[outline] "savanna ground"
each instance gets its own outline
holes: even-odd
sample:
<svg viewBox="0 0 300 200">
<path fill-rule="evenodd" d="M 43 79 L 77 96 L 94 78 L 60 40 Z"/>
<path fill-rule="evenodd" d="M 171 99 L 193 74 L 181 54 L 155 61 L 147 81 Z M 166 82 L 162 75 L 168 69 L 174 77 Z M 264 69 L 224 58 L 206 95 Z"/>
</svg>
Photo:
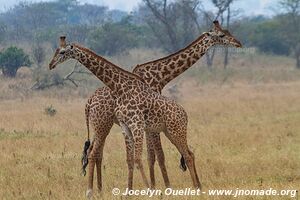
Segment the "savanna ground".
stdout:
<svg viewBox="0 0 300 200">
<path fill-rule="evenodd" d="M 196 157 L 196 164 L 205 192 L 209 189 L 295 189 L 299 190 L 300 186 L 300 72 L 293 68 L 293 59 L 256 55 L 245 55 L 240 57 L 234 57 L 231 66 L 225 71 L 219 68 L 209 72 L 201 62 L 172 83 L 178 85 L 178 91 L 175 95 L 180 104 L 184 106 L 189 116 L 188 142 Z M 1 150 L 0 159 L 0 199 L 85 199 L 85 193 L 87 185 L 87 178 L 80 175 L 81 166 L 80 161 L 83 144 L 86 138 L 86 130 L 84 114 L 84 108 L 88 95 L 92 94 L 95 84 L 88 89 L 67 87 L 51 89 L 37 92 L 23 89 L 30 86 L 30 74 L 26 73 L 13 80 L 1 78 L 0 91 L 0 146 Z M 104 189 L 102 195 L 96 194 L 96 198 L 110 199 L 114 198 L 121 199 L 112 195 L 111 190 L 116 187 L 123 189 L 127 186 L 127 170 L 124 141 L 119 128 L 115 125 L 107 139 L 104 151 L 103 170 L 103 183 Z M 183 173 L 179 168 L 179 154 L 162 133 L 163 146 L 166 158 L 166 163 L 171 183 L 174 188 L 184 188 L 193 186 L 188 172 Z M 238 199 L 292 199 L 288 196 L 253 197 L 238 197 Z M 165 189 L 158 166 L 156 166 L 157 189 Z M 143 188 L 139 173 L 135 170 L 134 188 Z M 58 112 L 53 116 L 45 115 L 45 109 L 51 105 Z M 203 195 L 201 199 L 232 199 L 232 197 L 211 197 Z M 146 153 L 144 148 L 144 165 L 147 170 Z M 166 199 L 171 199 L 171 197 L 162 196 L 153 198 Z M 121 57 L 114 61 L 122 63 Z M 165 94 L 170 96 L 170 92 L 166 89 Z M 177 199 L 183 199 L 191 197 L 177 197 Z"/>
</svg>

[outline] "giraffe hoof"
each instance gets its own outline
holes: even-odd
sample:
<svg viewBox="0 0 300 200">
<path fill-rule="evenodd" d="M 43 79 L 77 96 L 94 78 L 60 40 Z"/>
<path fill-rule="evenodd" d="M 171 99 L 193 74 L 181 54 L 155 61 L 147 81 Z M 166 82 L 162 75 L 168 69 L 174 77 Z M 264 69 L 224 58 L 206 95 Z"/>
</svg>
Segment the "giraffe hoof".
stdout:
<svg viewBox="0 0 300 200">
<path fill-rule="evenodd" d="M 88 189 L 86 192 L 86 195 L 87 199 L 92 199 L 93 195 L 93 190 L 92 189 Z"/>
<path fill-rule="evenodd" d="M 150 185 L 150 190 L 155 190 L 155 185 Z"/>
</svg>

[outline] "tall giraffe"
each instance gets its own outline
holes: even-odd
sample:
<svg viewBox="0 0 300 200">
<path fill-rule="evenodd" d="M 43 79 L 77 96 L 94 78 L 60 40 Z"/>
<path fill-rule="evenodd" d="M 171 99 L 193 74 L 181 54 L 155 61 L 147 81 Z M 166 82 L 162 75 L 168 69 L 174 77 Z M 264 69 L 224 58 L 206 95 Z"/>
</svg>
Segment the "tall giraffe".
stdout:
<svg viewBox="0 0 300 200">
<path fill-rule="evenodd" d="M 114 110 L 117 121 L 121 127 L 126 137 L 127 141 L 133 149 L 128 156 L 128 189 L 131 190 L 133 185 L 133 178 L 134 164 L 136 164 L 142 176 L 145 186 L 149 187 L 141 159 L 142 158 L 143 140 L 144 135 L 154 132 L 164 132 L 167 138 L 173 143 L 184 158 L 188 167 L 193 182 L 193 186 L 197 188 L 201 187 L 199 179 L 196 170 L 193 153 L 189 149 L 187 142 L 187 115 L 183 108 L 174 101 L 162 96 L 158 93 L 154 91 L 138 76 L 124 70 L 88 49 L 76 44 L 66 44 L 65 37 L 61 37 L 60 46 L 56 51 L 49 65 L 49 69 L 53 69 L 58 65 L 70 59 L 74 59 L 78 61 L 91 71 L 95 75 L 110 89 L 116 105 Z"/>
<path fill-rule="evenodd" d="M 138 65 L 133 69 L 133 73 L 141 77 L 151 88 L 153 90 L 160 93 L 166 84 L 181 74 L 190 67 L 208 51 L 210 47 L 218 44 L 221 45 L 231 45 L 237 47 L 241 47 L 241 43 L 227 30 L 223 30 L 216 20 L 214 23 L 214 27 L 211 31 L 203 33 L 194 41 L 185 48 L 173 54 L 163 58 L 142 64 Z M 101 87 L 89 98 L 85 108 L 88 136 L 89 134 L 89 122 L 90 120 L 95 133 L 94 140 L 94 145 L 90 148 L 89 159 L 88 188 L 91 190 L 93 186 L 93 177 L 95 163 L 97 168 L 98 190 L 102 190 L 102 185 L 101 166 L 103 151 L 105 140 L 111 129 L 113 124 L 113 112 L 115 105 L 113 98 L 108 87 Z M 164 161 L 164 156 L 159 133 L 154 133 L 146 136 L 148 155 L 148 161 L 150 173 L 151 187 L 155 187 L 154 165 L 157 155 L 159 166 L 160 166 L 166 188 L 170 186 L 170 185 Z"/>
</svg>

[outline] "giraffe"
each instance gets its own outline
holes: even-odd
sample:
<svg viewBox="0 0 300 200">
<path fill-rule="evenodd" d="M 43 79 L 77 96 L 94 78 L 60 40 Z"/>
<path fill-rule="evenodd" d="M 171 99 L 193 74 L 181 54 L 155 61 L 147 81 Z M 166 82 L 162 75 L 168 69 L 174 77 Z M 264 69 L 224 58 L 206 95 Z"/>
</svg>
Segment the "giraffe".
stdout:
<svg viewBox="0 0 300 200">
<path fill-rule="evenodd" d="M 67 44 L 65 40 L 66 36 L 60 37 L 60 45 L 57 49 L 49 65 L 49 69 L 52 70 L 58 65 L 70 59 L 75 59 L 88 69 L 110 89 L 116 105 L 114 111 L 116 121 L 120 126 L 130 147 L 134 149 L 130 151 L 127 161 L 128 165 L 128 189 L 131 190 L 133 186 L 133 178 L 134 164 L 136 164 L 142 176 L 143 181 L 146 187 L 149 187 L 142 163 L 143 137 L 154 132 L 164 132 L 166 136 L 177 149 L 184 158 L 188 167 L 194 188 L 202 188 L 197 173 L 195 164 L 194 155 L 189 149 L 187 141 L 187 124 L 188 122 L 187 115 L 184 109 L 174 101 L 169 99 L 154 91 L 138 76 L 126 71 L 90 50 L 77 44 Z"/>
<path fill-rule="evenodd" d="M 237 47 L 241 47 L 241 43 L 227 30 L 223 30 L 217 21 L 214 21 L 214 25 L 213 29 L 200 35 L 198 38 L 186 47 L 173 54 L 163 58 L 142 64 L 138 65 L 133 69 L 133 73 L 143 78 L 146 83 L 155 91 L 160 93 L 166 84 L 181 74 L 190 67 L 208 51 L 210 47 L 218 44 L 223 45 L 231 45 Z M 113 112 L 115 103 L 108 87 L 101 87 L 95 91 L 93 95 L 89 98 L 85 109 L 86 121 L 88 136 L 90 133 L 89 126 L 90 120 L 95 133 L 94 139 L 95 143 L 89 150 L 89 166 L 88 189 L 92 191 L 93 185 L 93 181 L 94 167 L 96 164 L 98 184 L 97 186 L 100 191 L 102 187 L 101 164 L 105 140 L 113 125 Z M 158 163 L 160 167 L 165 185 L 168 188 L 170 184 L 164 160 L 164 153 L 161 144 L 159 133 L 154 133 L 146 135 L 148 155 L 148 162 L 150 174 L 151 188 L 155 188 L 154 165 L 157 156 Z M 184 160 L 181 158 L 181 168 L 185 170 Z"/>
</svg>

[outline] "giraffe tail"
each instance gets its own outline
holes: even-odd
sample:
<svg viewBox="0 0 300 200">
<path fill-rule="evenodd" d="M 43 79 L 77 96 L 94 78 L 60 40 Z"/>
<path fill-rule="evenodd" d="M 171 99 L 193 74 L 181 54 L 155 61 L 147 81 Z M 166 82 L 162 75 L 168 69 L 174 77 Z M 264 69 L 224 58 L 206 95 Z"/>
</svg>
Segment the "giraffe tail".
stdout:
<svg viewBox="0 0 300 200">
<path fill-rule="evenodd" d="M 181 154 L 180 164 L 180 168 L 183 169 L 181 170 L 185 172 L 187 169 L 186 163 L 184 158 Z"/>
<path fill-rule="evenodd" d="M 89 139 L 85 142 L 84 147 L 82 158 L 81 160 L 82 164 L 82 175 L 85 176 L 86 174 L 86 168 L 88 164 L 88 150 L 90 146 L 90 141 Z"/>
<path fill-rule="evenodd" d="M 89 97 L 87 104 L 86 102 L 85 111 L 86 124 L 88 136 L 88 141 L 90 137 L 89 122 L 89 115 L 90 107 L 92 99 L 90 98 Z"/>
</svg>

